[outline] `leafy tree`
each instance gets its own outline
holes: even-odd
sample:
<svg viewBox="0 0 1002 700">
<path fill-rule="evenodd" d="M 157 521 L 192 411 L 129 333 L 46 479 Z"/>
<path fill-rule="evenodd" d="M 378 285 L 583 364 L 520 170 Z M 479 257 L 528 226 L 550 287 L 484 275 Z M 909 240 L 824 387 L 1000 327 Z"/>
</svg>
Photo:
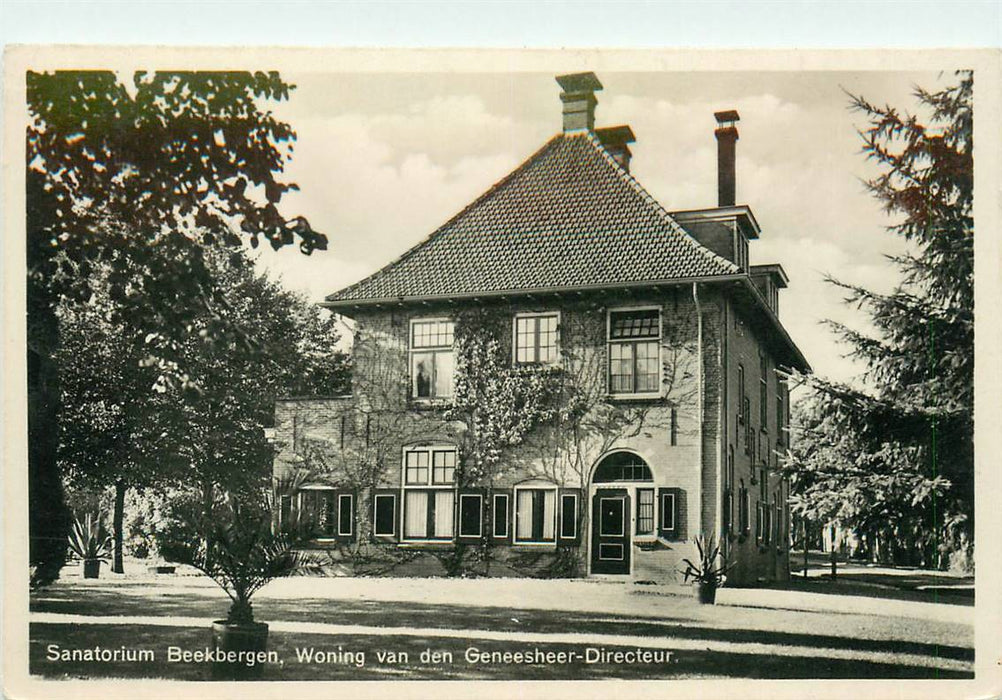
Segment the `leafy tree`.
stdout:
<svg viewBox="0 0 1002 700">
<path fill-rule="evenodd" d="M 969 550 L 973 540 L 973 190 L 972 73 L 960 72 L 956 84 L 934 93 L 918 88 L 914 93 L 928 119 L 852 96 L 852 108 L 867 116 L 868 126 L 861 132 L 864 153 L 881 166 L 883 172 L 866 185 L 896 222 L 888 230 L 912 243 L 912 253 L 891 259 L 901 273 L 901 283 L 891 294 L 878 294 L 858 286 L 830 280 L 847 291 L 846 302 L 868 311 L 877 335 L 862 334 L 837 323 L 828 324 L 865 365 L 865 390 L 817 378 L 802 378 L 817 395 L 802 413 L 803 445 L 787 466 L 797 486 L 801 512 L 818 517 L 845 517 L 854 525 L 882 515 L 889 527 L 927 549 L 944 551 Z"/>
<path fill-rule="evenodd" d="M 109 265 L 108 292 L 118 315 L 149 331 L 136 336 L 159 370 L 164 382 L 185 383 L 184 375 L 175 371 L 180 339 L 185 339 L 195 314 L 209 314 L 207 342 L 228 335 L 224 300 L 210 287 L 211 274 L 202 255 L 206 249 L 237 246 L 247 239 L 255 246 L 263 236 L 275 249 L 297 241 L 305 254 L 326 247 L 326 238 L 301 217 L 286 218 L 277 208 L 283 194 L 296 186 L 277 179 L 296 134 L 263 108 L 266 101 L 286 99 L 291 88 L 277 73 L 137 72 L 129 80 L 108 71 L 59 71 L 27 74 L 27 100 L 31 121 L 27 130 L 26 195 L 29 404 L 29 470 L 30 556 L 35 584 L 55 579 L 64 560 L 68 526 L 57 465 L 60 377 L 54 358 L 58 345 L 57 307 L 61 300 L 87 301 L 92 295 L 92 270 L 99 265 Z M 113 227 L 101 225 L 110 219 L 118 223 Z M 126 271 L 141 270 L 138 278 Z"/>
</svg>

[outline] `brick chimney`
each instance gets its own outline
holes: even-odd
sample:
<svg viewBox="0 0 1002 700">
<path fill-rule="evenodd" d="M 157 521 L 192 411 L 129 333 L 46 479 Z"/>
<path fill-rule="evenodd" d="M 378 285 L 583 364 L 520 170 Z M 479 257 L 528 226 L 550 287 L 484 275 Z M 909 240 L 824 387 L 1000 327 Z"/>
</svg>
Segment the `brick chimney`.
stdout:
<svg viewBox="0 0 1002 700">
<path fill-rule="evenodd" d="M 590 131 L 594 129 L 594 112 L 597 101 L 594 92 L 603 88 L 596 75 L 592 72 L 579 73 L 557 76 L 556 80 L 562 89 L 560 96 L 563 106 L 563 132 L 585 129 Z"/>
<path fill-rule="evenodd" d="M 601 128 L 595 130 L 596 135 L 606 150 L 626 172 L 629 172 L 632 153 L 628 144 L 635 142 L 635 136 L 631 128 L 627 125 Z"/>
<path fill-rule="evenodd" d="M 740 118 L 736 109 L 713 113 L 718 125 L 714 133 L 718 144 L 718 207 L 727 207 L 734 206 L 736 201 L 736 142 L 739 138 L 737 129 L 735 125 Z"/>
</svg>

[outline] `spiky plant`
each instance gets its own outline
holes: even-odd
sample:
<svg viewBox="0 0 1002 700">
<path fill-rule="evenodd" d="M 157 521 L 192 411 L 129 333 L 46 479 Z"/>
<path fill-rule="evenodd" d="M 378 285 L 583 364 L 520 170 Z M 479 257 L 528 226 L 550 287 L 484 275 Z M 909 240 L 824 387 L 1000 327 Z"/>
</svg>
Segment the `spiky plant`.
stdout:
<svg viewBox="0 0 1002 700">
<path fill-rule="evenodd" d="M 321 563 L 312 554 L 296 549 L 298 541 L 289 535 L 272 531 L 270 519 L 265 512 L 242 512 L 235 507 L 228 517 L 217 522 L 209 539 L 211 551 L 207 551 L 203 541 L 171 543 L 170 552 L 173 559 L 193 566 L 208 576 L 227 593 L 232 602 L 225 622 L 231 624 L 249 624 L 254 622 L 251 600 L 255 593 L 274 579 L 295 574 L 322 573 Z"/>
<path fill-rule="evenodd" d="M 713 536 L 705 537 L 697 535 L 693 540 L 698 552 L 698 564 L 685 557 L 682 562 L 687 566 L 682 572 L 686 583 L 691 581 L 708 584 L 718 587 L 724 582 L 727 573 L 733 565 L 720 556 L 720 548 Z"/>
<path fill-rule="evenodd" d="M 68 540 L 70 549 L 75 556 L 82 560 L 96 560 L 107 561 L 112 544 L 112 539 L 107 533 L 99 517 L 95 517 L 91 514 L 87 514 L 82 522 L 79 518 L 75 518 Z"/>
</svg>

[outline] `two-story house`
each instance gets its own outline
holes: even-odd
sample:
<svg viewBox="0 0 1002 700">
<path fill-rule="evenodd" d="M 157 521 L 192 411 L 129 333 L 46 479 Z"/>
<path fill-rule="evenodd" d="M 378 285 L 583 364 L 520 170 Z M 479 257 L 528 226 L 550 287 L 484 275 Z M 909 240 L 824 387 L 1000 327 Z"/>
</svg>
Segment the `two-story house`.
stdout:
<svg viewBox="0 0 1002 700">
<path fill-rule="evenodd" d="M 498 564 L 490 571 L 506 575 L 553 573 L 625 577 L 662 582 L 676 581 L 680 557 L 691 556 L 693 535 L 718 537 L 735 566 L 728 578 L 733 585 L 788 576 L 788 485 L 776 474 L 777 452 L 786 445 L 789 400 L 781 369 L 811 370 L 778 319 L 778 292 L 789 280 L 780 265 L 750 265 L 749 245 L 761 232 L 749 206 L 735 204 L 736 111 L 717 112 L 718 207 L 669 212 L 630 175 L 632 132 L 628 126 L 595 128 L 596 91 L 603 88 L 593 73 L 560 76 L 563 130 L 503 179 L 424 240 L 377 272 L 327 297 L 324 305 L 352 321 L 354 378 L 351 396 L 277 402 L 275 478 L 300 477 L 281 497 L 281 519 L 311 528 L 317 546 L 400 554 L 399 575 L 442 573 L 435 556 L 460 543 L 488 543 Z M 499 319 L 492 337 L 511 368 L 554 373 L 575 384 L 582 405 L 574 417 L 538 427 L 505 448 L 489 480 L 461 480 L 471 426 L 447 412 L 469 361 L 457 356 L 458 339 L 472 311 Z"/>
</svg>

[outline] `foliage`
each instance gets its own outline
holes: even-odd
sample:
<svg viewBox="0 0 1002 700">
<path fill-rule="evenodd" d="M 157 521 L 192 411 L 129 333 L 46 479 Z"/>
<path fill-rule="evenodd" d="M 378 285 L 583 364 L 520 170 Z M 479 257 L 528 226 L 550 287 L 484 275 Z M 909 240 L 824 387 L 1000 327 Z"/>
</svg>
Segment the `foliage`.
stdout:
<svg viewBox="0 0 1002 700">
<path fill-rule="evenodd" d="M 686 566 L 682 571 L 684 583 L 691 581 L 716 587 L 722 586 L 726 578 L 726 574 L 734 565 L 722 560 L 720 547 L 712 535 L 708 537 L 696 536 L 692 540 L 697 549 L 698 556 L 696 564 L 688 558 L 684 558 L 683 562 Z"/>
<path fill-rule="evenodd" d="M 99 560 L 106 561 L 112 544 L 112 540 L 105 530 L 100 518 L 88 513 L 83 521 L 75 518 L 69 538 L 69 546 L 72 553 L 81 560 Z"/>
<path fill-rule="evenodd" d="M 520 444 L 533 429 L 578 409 L 578 403 L 564 394 L 564 377 L 560 367 L 543 365 L 512 365 L 510 354 L 501 343 L 498 325 L 507 323 L 509 316 L 479 310 L 462 314 L 457 319 L 455 331 L 456 360 L 454 394 L 451 406 L 445 414 L 446 420 L 459 420 L 465 427 L 461 464 L 457 471 L 457 482 L 460 487 L 472 484 L 491 484 L 500 476 L 506 450 Z"/>
<path fill-rule="evenodd" d="M 218 515 L 207 549 L 204 541 L 182 538 L 166 544 L 163 552 L 170 560 L 194 566 L 208 576 L 225 591 L 232 601 L 226 620 L 230 624 L 248 624 L 254 622 L 251 600 L 257 591 L 276 578 L 303 573 L 321 573 L 321 568 L 313 555 L 296 549 L 297 541 L 285 534 L 273 532 L 270 518 L 266 510 L 232 504 L 230 508 Z"/>
<path fill-rule="evenodd" d="M 787 471 L 795 481 L 800 511 L 810 517 L 846 516 L 851 527 L 874 518 L 860 514 L 865 510 L 890 519 L 888 524 L 907 530 L 919 522 L 928 546 L 954 550 L 969 545 L 973 528 L 973 192 L 972 73 L 961 72 L 955 85 L 933 93 L 917 88 L 915 95 L 928 120 L 852 96 L 852 107 L 866 116 L 869 126 L 861 132 L 866 156 L 880 165 L 882 173 L 867 183 L 869 190 L 897 220 L 888 230 L 912 243 L 913 252 L 892 259 L 901 274 L 901 283 L 891 294 L 881 295 L 851 284 L 830 280 L 847 291 L 846 302 L 866 311 L 877 331 L 874 337 L 829 321 L 829 325 L 851 349 L 850 355 L 865 363 L 864 390 L 814 377 L 799 377 L 818 397 L 801 414 L 804 446 L 788 456 Z"/>
<path fill-rule="evenodd" d="M 283 193 L 296 187 L 276 179 L 292 150 L 293 130 L 264 109 L 267 101 L 287 99 L 291 87 L 275 73 L 137 72 L 129 80 L 109 71 L 28 72 L 26 101 L 31 120 L 26 135 L 27 284 L 29 392 L 29 523 L 34 585 L 55 579 L 64 558 L 68 515 L 62 500 L 56 450 L 60 421 L 60 372 L 54 357 L 59 341 L 56 308 L 62 301 L 86 302 L 94 296 L 94 280 L 102 281 L 113 304 L 111 321 L 143 330 L 132 337 L 135 352 L 142 352 L 166 384 L 193 385 L 177 362 L 180 345 L 196 332 L 206 345 L 232 337 L 226 299 L 212 288 L 205 250 L 233 249 L 247 239 L 255 246 L 263 236 L 275 249 L 299 240 L 303 253 L 326 248 L 326 238 L 301 217 L 286 218 L 278 209 Z M 200 315 L 205 319 L 197 330 L 190 320 Z"/>
</svg>

